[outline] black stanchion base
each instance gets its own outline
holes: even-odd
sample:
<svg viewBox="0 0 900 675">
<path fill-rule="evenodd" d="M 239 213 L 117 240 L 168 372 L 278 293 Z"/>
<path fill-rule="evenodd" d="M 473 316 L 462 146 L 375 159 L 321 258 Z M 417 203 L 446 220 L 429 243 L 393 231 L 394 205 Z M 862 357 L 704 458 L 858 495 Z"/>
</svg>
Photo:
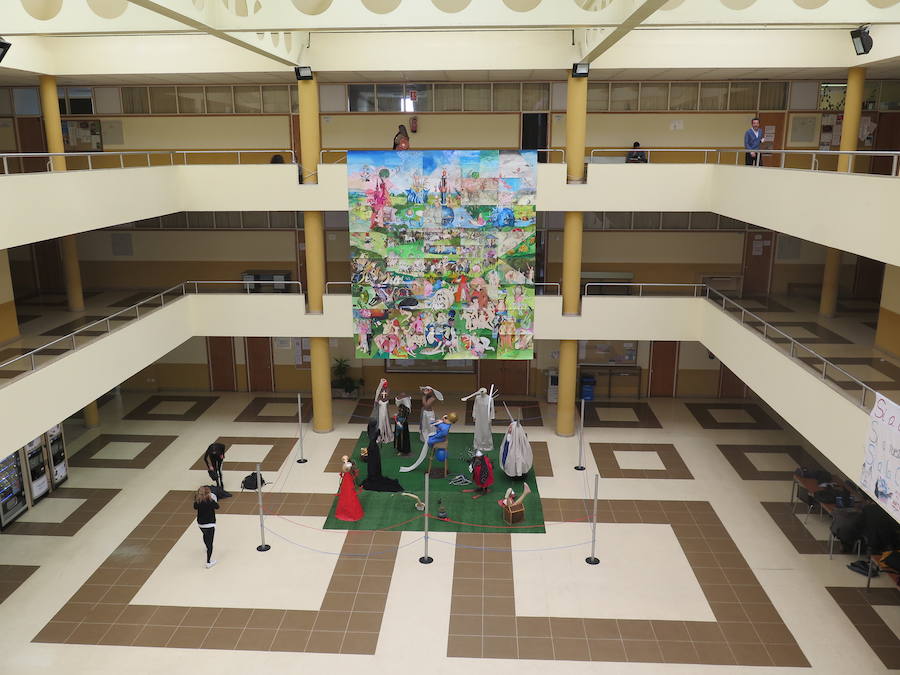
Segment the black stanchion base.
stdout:
<svg viewBox="0 0 900 675">
<path fill-rule="evenodd" d="M 423 556 L 419 558 L 419 562 L 422 564 L 430 564 L 433 562 L 433 558 L 429 556 Z"/>
<path fill-rule="evenodd" d="M 308 461 L 309 460 L 305 458 L 301 458 L 295 461 L 299 464 L 307 463 Z"/>
<path fill-rule="evenodd" d="M 579 471 L 584 471 L 586 467 L 578 465 L 580 466 L 574 466 L 574 470 Z"/>
<path fill-rule="evenodd" d="M 256 550 L 259 552 L 265 552 L 270 550 L 271 546 L 267 544 L 262 544 L 258 546 L 257 545 Z"/>
<path fill-rule="evenodd" d="M 585 557 L 585 562 L 590 565 L 596 565 L 600 562 L 598 558 L 594 557 L 587 557 L 586 559 Z"/>
</svg>

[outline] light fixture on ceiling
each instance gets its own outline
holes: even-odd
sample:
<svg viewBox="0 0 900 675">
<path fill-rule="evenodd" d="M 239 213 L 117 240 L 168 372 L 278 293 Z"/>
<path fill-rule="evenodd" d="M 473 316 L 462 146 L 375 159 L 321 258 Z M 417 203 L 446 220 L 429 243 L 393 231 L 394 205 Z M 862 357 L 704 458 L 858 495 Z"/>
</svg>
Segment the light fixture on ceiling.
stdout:
<svg viewBox="0 0 900 675">
<path fill-rule="evenodd" d="M 589 76 L 590 64 L 588 63 L 573 63 L 571 75 L 574 78 L 585 78 Z"/>
<path fill-rule="evenodd" d="M 869 53 L 873 46 L 873 41 L 869 33 L 869 26 L 861 26 L 858 28 L 850 31 L 851 39 L 857 55 L 864 55 Z"/>
<path fill-rule="evenodd" d="M 0 37 L 0 63 L 4 58 L 12 45 L 9 42 Z"/>
<path fill-rule="evenodd" d="M 294 70 L 297 81 L 306 80 L 313 80 L 313 72 L 310 66 L 296 66 Z"/>
</svg>

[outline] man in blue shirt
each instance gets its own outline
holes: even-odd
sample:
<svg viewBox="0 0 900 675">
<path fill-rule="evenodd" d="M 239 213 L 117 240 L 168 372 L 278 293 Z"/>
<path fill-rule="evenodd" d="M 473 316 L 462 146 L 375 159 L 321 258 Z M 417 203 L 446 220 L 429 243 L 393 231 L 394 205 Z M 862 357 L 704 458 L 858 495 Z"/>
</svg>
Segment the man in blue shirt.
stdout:
<svg viewBox="0 0 900 675">
<path fill-rule="evenodd" d="M 764 138 L 764 134 L 760 127 L 760 118 L 754 117 L 751 122 L 751 128 L 746 131 L 744 136 L 745 160 L 745 165 L 752 166 L 761 166 L 761 156 L 760 147 Z"/>
</svg>

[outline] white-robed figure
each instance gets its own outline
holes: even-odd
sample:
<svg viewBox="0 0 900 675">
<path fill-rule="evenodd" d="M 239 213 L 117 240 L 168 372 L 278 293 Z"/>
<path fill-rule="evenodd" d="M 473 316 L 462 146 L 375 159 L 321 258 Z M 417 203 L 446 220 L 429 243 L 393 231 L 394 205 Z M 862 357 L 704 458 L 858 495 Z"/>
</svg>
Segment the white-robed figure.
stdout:
<svg viewBox="0 0 900 675">
<path fill-rule="evenodd" d="M 512 420 L 504 437 L 500 450 L 499 464 L 504 473 L 511 477 L 523 477 L 529 472 L 533 464 L 533 453 L 525 431 L 519 421 Z"/>
<path fill-rule="evenodd" d="M 435 421 L 435 413 L 432 407 L 436 401 L 443 401 L 444 397 L 442 393 L 430 386 L 421 386 L 422 398 L 422 407 L 420 421 L 420 439 L 423 443 L 427 443 L 428 437 L 433 431 L 432 427 Z"/>
<path fill-rule="evenodd" d="M 493 450 L 493 437 L 490 424 L 495 417 L 495 410 L 494 399 L 499 392 L 495 392 L 492 384 L 490 392 L 482 386 L 475 392 L 461 399 L 465 402 L 474 397 L 472 416 L 475 422 L 474 445 L 475 450 L 485 452 Z"/>
<path fill-rule="evenodd" d="M 377 388 L 374 401 L 376 409 L 376 416 L 378 424 L 379 438 L 379 443 L 384 444 L 393 442 L 394 436 L 388 408 L 389 402 L 388 381 L 382 377 Z"/>
</svg>

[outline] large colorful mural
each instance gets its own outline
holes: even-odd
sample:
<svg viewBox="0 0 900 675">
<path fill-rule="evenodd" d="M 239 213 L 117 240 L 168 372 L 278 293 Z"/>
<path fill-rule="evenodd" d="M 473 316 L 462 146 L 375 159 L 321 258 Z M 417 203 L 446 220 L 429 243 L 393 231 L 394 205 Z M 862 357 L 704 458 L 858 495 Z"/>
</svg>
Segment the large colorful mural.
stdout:
<svg viewBox="0 0 900 675">
<path fill-rule="evenodd" d="M 536 151 L 469 151 L 357 151 L 348 153 L 349 212 L 354 324 L 357 358 L 430 359 L 529 359 L 533 358 Z"/>
</svg>

